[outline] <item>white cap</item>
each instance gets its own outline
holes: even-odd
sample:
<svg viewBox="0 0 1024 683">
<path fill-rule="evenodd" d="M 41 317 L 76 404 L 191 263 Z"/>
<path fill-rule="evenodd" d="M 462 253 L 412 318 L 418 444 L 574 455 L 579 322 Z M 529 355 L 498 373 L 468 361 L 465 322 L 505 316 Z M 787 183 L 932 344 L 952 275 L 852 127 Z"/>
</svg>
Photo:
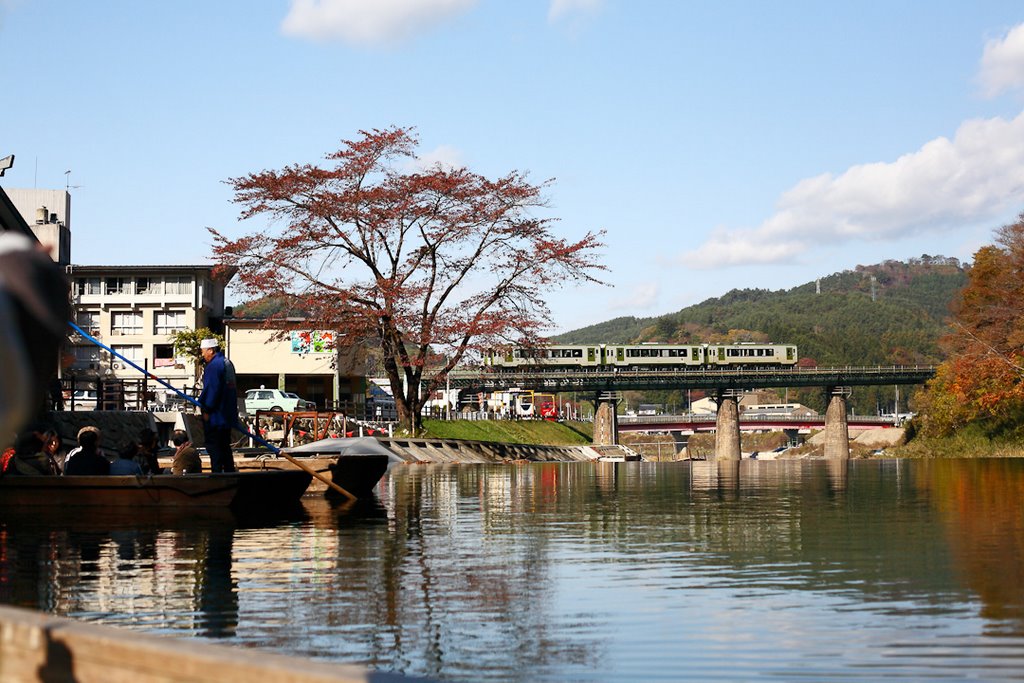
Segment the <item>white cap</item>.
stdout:
<svg viewBox="0 0 1024 683">
<path fill-rule="evenodd" d="M 201 349 L 215 348 L 219 347 L 219 343 L 217 339 L 213 338 L 208 338 L 202 340 L 200 344 Z"/>
</svg>

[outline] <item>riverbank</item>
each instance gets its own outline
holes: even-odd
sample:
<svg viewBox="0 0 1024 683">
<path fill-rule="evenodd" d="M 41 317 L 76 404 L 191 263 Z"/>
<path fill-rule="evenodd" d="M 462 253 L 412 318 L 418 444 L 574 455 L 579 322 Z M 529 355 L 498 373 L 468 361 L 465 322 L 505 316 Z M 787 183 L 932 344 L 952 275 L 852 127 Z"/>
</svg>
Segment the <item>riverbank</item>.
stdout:
<svg viewBox="0 0 1024 683">
<path fill-rule="evenodd" d="M 593 422 L 556 422 L 537 420 L 441 420 L 425 419 L 424 424 L 425 433 L 420 438 L 459 440 L 484 442 L 554 446 L 582 446 L 591 444 L 593 435 Z"/>
</svg>

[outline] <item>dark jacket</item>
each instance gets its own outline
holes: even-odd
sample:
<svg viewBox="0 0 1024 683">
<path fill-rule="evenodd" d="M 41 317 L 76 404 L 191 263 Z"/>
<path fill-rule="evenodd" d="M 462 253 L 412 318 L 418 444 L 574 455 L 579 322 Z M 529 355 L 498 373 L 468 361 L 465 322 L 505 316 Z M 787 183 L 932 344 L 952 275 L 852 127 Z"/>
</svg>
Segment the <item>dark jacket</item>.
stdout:
<svg viewBox="0 0 1024 683">
<path fill-rule="evenodd" d="M 204 370 L 203 381 L 203 388 L 198 400 L 202 408 L 203 415 L 209 415 L 209 425 L 213 427 L 235 427 L 237 420 L 237 391 L 234 367 L 219 351 L 207 364 Z"/>
<path fill-rule="evenodd" d="M 80 450 L 69 458 L 65 466 L 64 475 L 106 475 L 110 473 L 110 462 L 104 457 L 95 451 L 87 450 Z"/>
</svg>

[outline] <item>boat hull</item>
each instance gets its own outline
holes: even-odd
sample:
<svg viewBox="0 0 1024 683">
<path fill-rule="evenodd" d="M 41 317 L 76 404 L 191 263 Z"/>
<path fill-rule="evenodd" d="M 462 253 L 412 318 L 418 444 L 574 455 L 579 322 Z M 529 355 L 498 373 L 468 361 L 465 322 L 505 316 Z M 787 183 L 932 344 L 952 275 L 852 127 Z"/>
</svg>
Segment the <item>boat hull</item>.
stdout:
<svg viewBox="0 0 1024 683">
<path fill-rule="evenodd" d="M 43 506 L 51 508 L 84 506 L 119 507 L 220 507 L 271 506 L 292 503 L 298 500 L 309 484 L 311 477 L 308 473 L 296 470 L 266 470 L 262 471 L 186 475 L 122 476 L 117 475 L 81 476 L 9 476 L 0 478 L 0 505 L 23 507 Z"/>
</svg>

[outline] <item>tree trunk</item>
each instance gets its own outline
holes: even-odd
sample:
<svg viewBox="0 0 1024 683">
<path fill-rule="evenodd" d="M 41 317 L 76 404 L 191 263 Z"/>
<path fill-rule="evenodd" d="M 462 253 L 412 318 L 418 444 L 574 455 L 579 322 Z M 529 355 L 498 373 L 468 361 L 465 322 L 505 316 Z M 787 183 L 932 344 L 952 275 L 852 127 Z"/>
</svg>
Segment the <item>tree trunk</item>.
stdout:
<svg viewBox="0 0 1024 683">
<path fill-rule="evenodd" d="M 423 403 L 419 395 L 419 385 L 420 375 L 406 373 L 406 381 L 403 385 L 398 366 L 394 364 L 392 372 L 392 367 L 385 368 L 395 401 L 399 430 L 413 436 L 421 434 L 423 430 L 421 410 Z"/>
</svg>

